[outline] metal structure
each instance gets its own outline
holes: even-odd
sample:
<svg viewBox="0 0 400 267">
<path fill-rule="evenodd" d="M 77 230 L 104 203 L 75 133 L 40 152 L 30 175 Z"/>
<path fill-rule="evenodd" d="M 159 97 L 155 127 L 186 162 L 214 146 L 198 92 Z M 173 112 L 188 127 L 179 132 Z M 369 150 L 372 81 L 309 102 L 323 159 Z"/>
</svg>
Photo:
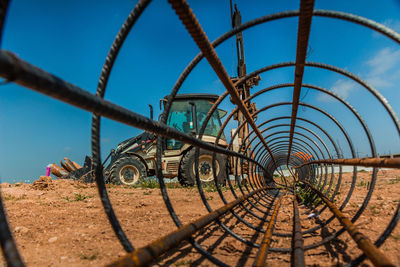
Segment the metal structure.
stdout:
<svg viewBox="0 0 400 267">
<path fill-rule="evenodd" d="M 77 107 L 92 113 L 92 153 L 97 186 L 104 209 L 117 237 L 128 254 L 112 266 L 146 266 L 185 240 L 191 243 L 196 250 L 213 263 L 220 266 L 227 266 L 224 262 L 209 253 L 192 235 L 211 223 L 216 223 L 228 234 L 252 249 L 260 248 L 253 266 L 264 266 L 269 252 L 292 253 L 292 263 L 296 266 L 306 266 L 305 251 L 333 242 L 340 235 L 347 231 L 359 246 L 361 253 L 358 257 L 351 259 L 350 265 L 358 265 L 367 258 L 377 266 L 394 266 L 379 248 L 393 231 L 400 217 L 400 203 L 397 207 L 390 222 L 376 240 L 371 240 L 364 234 L 360 233 L 355 223 L 366 209 L 375 186 L 378 168 L 400 168 L 399 159 L 378 159 L 374 140 L 366 123 L 356 110 L 343 98 L 324 88 L 302 83 L 305 68 L 319 68 L 331 71 L 347 77 L 360 85 L 378 100 L 394 124 L 396 136 L 400 135 L 400 120 L 384 97 L 368 83 L 350 72 L 324 63 L 307 62 L 306 58 L 312 20 L 315 16 L 339 19 L 364 26 L 382 34 L 400 45 L 400 35 L 385 26 L 365 18 L 346 13 L 326 10 L 314 10 L 314 0 L 302 0 L 299 10 L 287 11 L 265 16 L 240 24 L 211 43 L 189 6 L 184 0 L 169 0 L 172 7 L 201 51 L 184 70 L 169 95 L 160 121 L 155 121 L 103 99 L 111 70 L 120 49 L 129 32 L 150 2 L 150 0 L 140 0 L 127 18 L 110 49 L 101 73 L 96 94 L 92 94 L 26 62 L 7 51 L 0 50 L 0 76 L 7 80 Z M 121 226 L 109 200 L 101 167 L 99 133 L 100 129 L 100 117 L 105 117 L 158 135 L 157 148 L 158 178 L 161 192 L 167 208 L 178 229 L 142 248 L 134 248 Z M 222 200 L 226 205 L 213 211 L 199 183 L 198 170 L 196 176 L 199 193 L 209 214 L 183 226 L 171 202 L 164 181 L 160 165 L 164 138 L 172 138 L 196 147 L 198 156 L 200 148 L 214 152 L 214 160 L 217 153 L 225 154 L 237 161 L 242 175 L 246 174 L 247 183 L 239 184 L 239 191 L 235 190 L 230 179 L 228 185 L 236 200 L 228 203 L 216 179 L 215 183 Z M 214 49 L 229 38 L 259 24 L 292 17 L 299 17 L 296 61 L 279 63 L 261 68 L 232 81 Z M 189 74 L 204 57 L 208 61 L 226 89 L 210 110 L 200 130 L 200 138 L 185 134 L 165 125 L 171 103 Z M 315 104 L 299 102 L 302 88 L 318 91 L 334 98 L 351 112 L 362 127 L 370 147 L 372 158 L 362 159 L 357 158 L 352 140 L 339 120 Z M 229 94 L 236 107 L 226 119 L 220 132 L 220 136 L 228 122 L 238 113 L 242 114 L 244 119 L 235 133 L 245 133 L 241 151 L 233 151 L 231 142 L 227 149 L 217 146 L 218 136 L 215 145 L 201 141 L 201 137 L 212 114 Z M 307 230 L 302 230 L 298 199 L 299 185 L 302 191 L 311 192 L 320 200 L 314 207 L 318 213 L 331 212 L 332 216 L 322 224 L 329 225 L 336 217 L 344 227 L 319 241 L 304 246 L 304 235 L 318 231 L 323 225 L 316 226 Z M 236 90 L 251 79 L 270 70 L 295 66 L 294 82 L 265 88 L 243 98 Z M 362 204 L 352 218 L 348 217 L 341 212 L 346 206 L 350 199 L 357 181 L 357 166 L 368 166 L 373 168 L 369 189 Z M 298 107 L 306 107 L 319 113 L 334 124 L 345 137 L 353 158 L 342 159 L 339 143 L 335 142 L 330 131 L 308 119 L 298 116 Z M 0 242 L 8 266 L 24 266 L 10 231 L 2 203 L 0 201 Z M 293 87 L 293 100 L 262 107 L 251 113 L 247 104 L 256 97 L 284 87 Z M 246 225 L 251 231 L 265 234 L 261 244 L 247 239 L 228 227 L 221 219 L 230 213 Z M 284 199 L 291 200 L 293 212 L 293 231 L 285 233 L 273 230 Z M 349 191 L 344 201 L 339 206 L 333 202 L 341 187 L 342 175 L 342 165 L 354 166 L 353 177 Z M 286 105 L 292 107 L 292 113 L 270 119 L 263 122 L 255 121 L 254 117 L 266 110 Z M 272 237 L 277 238 L 292 237 L 292 246 L 284 248 L 270 247 Z M 281 177 L 281 183 L 274 179 L 274 173 L 279 172 L 282 166 L 287 166 L 292 177 Z M 318 128 L 334 149 L 330 151 L 319 135 L 303 126 L 304 124 Z M 2 27 L 9 1 L 1 1 L 0 12 Z M 297 151 L 311 156 L 315 159 L 305 160 L 296 156 Z M 236 207 L 242 208 L 247 216 L 239 215 Z M 256 218 L 261 224 L 251 223 L 248 217 Z M 335 176 L 334 164 L 340 166 L 339 171 Z M 257 215 L 255 211 L 264 212 L 264 218 Z M 277 130 L 278 127 L 287 127 L 284 131 Z M 332 175 L 328 175 L 328 168 L 332 169 Z M 281 120 L 281 124 L 270 124 Z M 249 130 L 242 131 L 248 124 Z"/>
</svg>

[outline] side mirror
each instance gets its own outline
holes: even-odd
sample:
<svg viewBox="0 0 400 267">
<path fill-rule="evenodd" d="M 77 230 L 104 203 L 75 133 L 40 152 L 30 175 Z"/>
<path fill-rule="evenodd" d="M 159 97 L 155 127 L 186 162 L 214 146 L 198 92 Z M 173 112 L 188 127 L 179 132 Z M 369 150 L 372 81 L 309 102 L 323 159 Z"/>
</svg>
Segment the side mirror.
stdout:
<svg viewBox="0 0 400 267">
<path fill-rule="evenodd" d="M 196 104 L 193 102 L 189 102 L 189 103 L 192 107 L 192 116 L 193 130 L 191 130 L 195 133 L 197 133 L 197 111 Z"/>
<path fill-rule="evenodd" d="M 153 106 L 150 104 L 148 104 L 148 105 L 150 109 L 150 117 L 153 121 Z"/>
<path fill-rule="evenodd" d="M 165 106 L 165 102 L 168 100 L 164 99 L 160 99 L 159 106 L 160 106 L 160 110 L 162 110 L 162 105 L 164 102 L 164 108 Z"/>
</svg>

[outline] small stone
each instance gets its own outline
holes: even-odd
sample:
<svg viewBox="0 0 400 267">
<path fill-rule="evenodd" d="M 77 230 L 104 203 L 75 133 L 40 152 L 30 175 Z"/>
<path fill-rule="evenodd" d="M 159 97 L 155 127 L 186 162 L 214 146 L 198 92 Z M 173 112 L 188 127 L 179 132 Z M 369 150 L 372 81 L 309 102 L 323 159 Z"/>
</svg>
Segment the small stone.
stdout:
<svg viewBox="0 0 400 267">
<path fill-rule="evenodd" d="M 62 256 L 61 255 L 60 260 L 65 260 L 69 257 L 66 256 Z"/>
<path fill-rule="evenodd" d="M 126 253 L 124 252 L 119 252 L 118 255 L 118 257 L 122 257 L 125 256 Z"/>
<path fill-rule="evenodd" d="M 56 237 L 52 237 L 49 239 L 48 240 L 49 243 L 55 243 L 53 242 L 57 241 L 58 237 L 54 236 Z"/>
<path fill-rule="evenodd" d="M 29 232 L 29 229 L 23 226 L 19 226 L 15 227 L 14 231 L 17 233 L 26 234 Z"/>
</svg>

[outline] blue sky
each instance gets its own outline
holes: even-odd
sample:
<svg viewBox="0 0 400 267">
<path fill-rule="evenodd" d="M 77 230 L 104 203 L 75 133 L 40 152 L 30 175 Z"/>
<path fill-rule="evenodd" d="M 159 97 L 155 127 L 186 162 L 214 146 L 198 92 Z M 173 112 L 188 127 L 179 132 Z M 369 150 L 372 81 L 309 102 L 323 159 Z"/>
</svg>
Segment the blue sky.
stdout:
<svg viewBox="0 0 400 267">
<path fill-rule="evenodd" d="M 23 59 L 91 92 L 95 91 L 101 68 L 110 46 L 121 25 L 135 4 L 135 1 L 32 1 L 16 0 L 11 3 L 4 31 L 2 48 L 12 51 Z M 47 163 L 59 162 L 65 155 L 81 164 L 85 155 L 90 154 L 90 114 L 17 85 L 9 84 L 0 87 L 0 180 L 5 181 L 33 180 L 44 173 Z M 182 71 L 199 51 L 167 2 L 162 0 L 151 3 L 132 31 L 123 47 L 112 72 L 105 98 L 144 115 L 148 115 L 148 104 L 155 106 L 155 117 L 159 115 L 158 100 L 168 94 Z M 400 114 L 400 97 L 397 86 L 400 81 L 400 49 L 398 44 L 366 28 L 339 20 L 315 17 L 312 24 L 310 41 L 311 53 L 307 60 L 335 65 L 355 73 L 375 86 L 389 101 L 396 112 Z M 303 82 L 325 87 L 336 92 L 352 104 L 361 114 L 373 133 L 379 153 L 400 152 L 399 137 L 387 116 L 369 93 L 347 78 L 324 70 L 306 68 Z M 297 18 L 289 18 L 261 25 L 243 32 L 248 73 L 266 65 L 295 60 L 296 46 Z M 345 11 L 372 19 L 400 32 L 400 1 L 316 1 L 315 8 Z M 211 41 L 231 29 L 229 1 L 208 1 L 188 1 Z M 302 90 L 302 101 L 315 104 L 333 114 L 348 130 L 361 157 L 370 153 L 364 133 L 360 133 L 360 125 L 338 104 L 330 98 L 312 90 Z M 196 92 L 221 93 L 225 90 L 204 59 L 183 85 L 181 93 Z M 244 22 L 265 15 L 286 10 L 298 9 L 298 1 L 235 1 L 238 5 Z M 103 119 L 101 137 L 103 157 L 121 141 L 139 134 L 140 130 Z M 252 92 L 277 83 L 293 82 L 293 67 L 271 71 L 261 76 L 261 83 Z M 343 137 L 334 125 L 312 110 L 300 107 L 298 115 L 312 119 L 331 132 L 346 154 L 348 150 Z M 216 49 L 230 75 L 235 75 L 236 65 L 234 42 L 231 38 Z M 291 101 L 292 88 L 272 92 L 256 99 L 258 107 L 282 101 Z M 260 122 L 278 114 L 290 116 L 290 105 L 265 112 L 258 117 Z M 231 109 L 230 101 L 225 101 L 222 108 Z"/>
</svg>

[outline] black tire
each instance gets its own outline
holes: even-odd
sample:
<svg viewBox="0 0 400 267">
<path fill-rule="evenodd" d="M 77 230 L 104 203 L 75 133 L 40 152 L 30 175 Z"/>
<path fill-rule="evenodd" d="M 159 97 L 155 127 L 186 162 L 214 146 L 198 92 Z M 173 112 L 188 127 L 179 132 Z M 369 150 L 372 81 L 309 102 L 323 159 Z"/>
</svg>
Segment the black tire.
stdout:
<svg viewBox="0 0 400 267">
<path fill-rule="evenodd" d="M 178 179 L 181 185 L 186 186 L 191 186 L 195 185 L 196 178 L 195 177 L 195 148 L 192 148 L 184 155 L 181 161 L 179 168 L 179 172 Z M 199 158 L 199 177 L 202 183 L 214 183 L 214 177 L 212 167 L 212 152 L 206 150 L 200 149 Z M 227 165 L 227 157 L 224 155 L 216 154 L 216 164 L 217 180 L 220 185 L 225 185 L 227 177 L 226 169 Z"/>
<path fill-rule="evenodd" d="M 115 161 L 112 166 L 110 170 L 110 182 L 114 184 L 118 184 L 133 185 L 137 183 L 146 177 L 146 169 L 142 162 L 136 158 L 128 156 L 124 156 Z"/>
</svg>

